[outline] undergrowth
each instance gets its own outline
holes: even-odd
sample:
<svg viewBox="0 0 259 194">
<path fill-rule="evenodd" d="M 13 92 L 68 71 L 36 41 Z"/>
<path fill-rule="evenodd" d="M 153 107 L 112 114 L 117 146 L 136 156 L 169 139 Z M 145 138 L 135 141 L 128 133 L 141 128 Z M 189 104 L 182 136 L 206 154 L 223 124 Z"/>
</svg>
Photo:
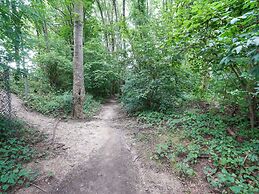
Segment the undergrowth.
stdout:
<svg viewBox="0 0 259 194">
<path fill-rule="evenodd" d="M 24 168 L 24 164 L 32 160 L 37 155 L 37 151 L 33 148 L 33 144 L 37 143 L 37 142 L 42 140 L 43 136 L 39 134 L 39 133 L 28 127 L 23 123 L 19 121 L 13 120 L 8 120 L 0 116 L 0 193 L 10 193 L 13 188 L 17 186 L 21 186 L 28 185 L 30 181 L 31 181 L 35 178 L 36 174 L 28 169 Z"/>
<path fill-rule="evenodd" d="M 59 116 L 68 116 L 72 111 L 72 99 L 73 99 L 71 94 L 67 92 L 66 92 L 62 94 L 49 93 L 45 95 L 40 95 L 34 94 L 29 96 L 29 98 L 25 100 L 25 105 L 36 111 L 46 115 Z M 98 111 L 100 107 L 100 102 L 95 100 L 92 95 L 86 95 L 84 106 L 84 112 L 86 116 L 90 117 Z"/>
<path fill-rule="evenodd" d="M 24 98 L 25 105 L 31 109 L 41 113 L 45 115 L 48 115 L 56 117 L 67 117 L 72 114 L 72 109 L 73 97 L 71 92 L 67 92 L 55 91 L 53 88 L 46 84 L 41 84 L 30 79 L 30 90 L 27 98 L 25 98 L 24 87 L 21 82 L 17 82 L 16 84 L 12 84 L 11 88 L 13 93 L 17 94 L 22 98 Z M 98 99 L 94 98 L 91 94 L 86 94 L 85 98 L 84 109 L 85 116 L 92 117 L 100 108 L 101 103 L 102 99 Z"/>
<path fill-rule="evenodd" d="M 238 117 L 231 117 L 221 112 L 203 112 L 199 110 L 190 110 L 167 115 L 156 112 L 143 112 L 138 114 L 138 118 L 145 122 L 160 128 L 162 133 L 168 137 L 155 147 L 153 158 L 157 160 L 169 162 L 181 175 L 187 177 L 194 177 L 197 173 L 195 168 L 201 160 L 206 160 L 206 166 L 204 166 L 204 175 L 206 175 L 208 182 L 217 190 L 219 190 L 223 193 L 259 193 L 258 169 L 259 170 L 258 164 L 259 160 L 258 156 L 259 152 L 259 133 L 258 129 L 249 129 L 249 122 Z M 232 136 L 228 131 L 233 131 Z M 176 136 L 178 140 L 175 141 Z"/>
</svg>

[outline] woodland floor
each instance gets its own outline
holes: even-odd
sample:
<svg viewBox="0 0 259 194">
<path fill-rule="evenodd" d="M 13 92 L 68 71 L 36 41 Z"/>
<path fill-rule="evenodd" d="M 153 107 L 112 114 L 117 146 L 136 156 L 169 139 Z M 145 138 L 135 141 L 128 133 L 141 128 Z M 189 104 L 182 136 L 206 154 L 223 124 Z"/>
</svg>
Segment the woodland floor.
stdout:
<svg viewBox="0 0 259 194">
<path fill-rule="evenodd" d="M 13 108 L 18 118 L 22 119 L 47 135 L 47 139 L 41 146 L 43 157 L 32 162 L 27 166 L 40 172 L 40 175 L 31 187 L 18 190 L 15 193 L 24 194 L 51 193 L 56 194 L 78 194 L 82 193 L 97 194 L 133 194 L 152 193 L 156 194 L 207 193 L 211 193 L 203 180 L 194 183 L 186 182 L 181 181 L 177 176 L 169 170 L 158 165 L 148 157 L 149 150 L 149 145 L 145 145 L 137 141 L 133 138 L 138 132 L 145 128 L 145 126 L 126 116 L 116 101 L 112 100 L 103 105 L 99 114 L 89 121 L 61 120 L 54 119 L 26 109 L 23 105 L 22 101 L 15 96 L 12 96 L 13 104 Z"/>
</svg>

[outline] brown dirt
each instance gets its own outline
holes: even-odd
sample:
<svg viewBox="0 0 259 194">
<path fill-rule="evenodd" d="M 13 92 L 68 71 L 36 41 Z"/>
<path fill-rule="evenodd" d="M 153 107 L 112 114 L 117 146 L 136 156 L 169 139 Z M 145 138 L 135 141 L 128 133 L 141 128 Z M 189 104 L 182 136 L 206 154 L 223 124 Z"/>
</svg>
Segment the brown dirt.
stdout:
<svg viewBox="0 0 259 194">
<path fill-rule="evenodd" d="M 94 194 L 142 194 L 146 193 L 161 194 L 172 194 L 191 193 L 181 181 L 175 175 L 162 170 L 158 170 L 153 163 L 139 154 L 145 154 L 145 150 L 140 147 L 132 137 L 138 127 L 135 121 L 131 119 L 126 119 L 120 110 L 119 105 L 114 101 L 110 101 L 103 106 L 99 114 L 90 121 L 74 121 L 76 120 L 61 121 L 57 124 L 57 119 L 47 117 L 35 112 L 29 111 L 22 105 L 22 101 L 15 96 L 12 96 L 12 105 L 18 118 L 22 119 L 47 135 L 52 142 L 53 132 L 55 131 L 55 138 L 52 146 L 61 147 L 63 151 L 55 156 L 32 162 L 28 166 L 35 169 L 39 169 L 41 175 L 35 185 L 28 188 L 24 188 L 17 191 L 18 194 L 34 194 L 41 193 L 66 194 L 64 193 L 75 194 L 85 193 Z M 56 131 L 54 129 L 56 124 Z"/>
</svg>

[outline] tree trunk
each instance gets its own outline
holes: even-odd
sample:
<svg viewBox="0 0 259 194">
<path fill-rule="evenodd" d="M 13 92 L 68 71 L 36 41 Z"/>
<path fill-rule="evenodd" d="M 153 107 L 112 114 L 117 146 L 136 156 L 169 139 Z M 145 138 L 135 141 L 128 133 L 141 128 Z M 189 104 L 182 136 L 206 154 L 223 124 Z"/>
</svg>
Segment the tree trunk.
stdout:
<svg viewBox="0 0 259 194">
<path fill-rule="evenodd" d="M 146 3 L 146 14 L 148 17 L 149 13 L 149 0 L 147 0 Z"/>
<path fill-rule="evenodd" d="M 123 25 L 123 29 L 125 32 L 126 28 L 126 2 L 127 1 L 123 0 L 122 7 L 122 13 Z M 122 38 L 123 44 L 123 49 L 125 53 L 126 56 L 126 42 L 125 38 Z"/>
<path fill-rule="evenodd" d="M 113 5 L 115 17 L 115 21 L 118 22 L 118 17 L 117 4 L 116 0 L 113 0 Z"/>
<path fill-rule="evenodd" d="M 73 66 L 74 64 L 73 71 L 73 117 L 77 119 L 81 119 L 84 117 L 83 108 L 85 97 L 84 77 L 83 58 L 83 2 L 79 0 L 75 1 L 74 10 L 75 14 L 74 19 L 74 49 Z"/>
<path fill-rule="evenodd" d="M 257 120 L 258 122 L 256 112 L 258 106 L 257 101 L 257 100 L 256 96 L 250 95 L 252 94 L 247 94 L 247 97 L 246 98 L 249 104 L 248 106 L 249 112 L 249 116 L 250 124 L 251 128 L 253 128 L 257 127 Z"/>
<path fill-rule="evenodd" d="M 26 99 L 26 101 L 29 97 L 29 87 L 28 76 L 27 71 L 24 76 L 24 95 Z"/>
<path fill-rule="evenodd" d="M 247 100 L 248 104 L 249 116 L 250 124 L 251 128 L 254 128 L 256 125 L 256 113 L 257 101 L 256 97 L 254 97 L 250 94 L 254 92 L 253 90 L 254 90 L 255 83 L 252 83 L 250 87 L 248 82 L 241 77 L 241 72 L 236 66 L 232 65 L 230 66 L 232 70 L 238 79 L 240 83 L 242 89 L 248 93 L 245 98 Z"/>
<path fill-rule="evenodd" d="M 96 0 L 97 4 L 97 6 L 99 10 L 101 17 L 104 28 L 106 24 L 105 22 L 104 15 L 101 4 L 99 0 Z M 107 51 L 109 51 L 109 44 L 108 37 L 106 29 L 104 31 L 104 36 L 106 44 Z"/>
<path fill-rule="evenodd" d="M 14 59 L 16 63 L 16 67 L 17 69 L 14 79 L 15 77 L 15 81 L 19 81 L 20 79 L 21 72 L 20 63 L 20 55 L 21 37 L 21 24 L 22 24 L 21 20 L 21 16 L 17 7 L 17 2 L 14 0 L 12 0 L 11 3 L 11 7 L 12 13 L 11 18 L 15 25 L 14 26 L 13 31 L 15 38 L 13 39 L 14 51 Z"/>
<path fill-rule="evenodd" d="M 115 47 L 116 49 L 114 50 L 118 50 L 120 49 L 121 51 L 122 46 L 121 44 L 122 42 L 120 34 L 120 25 L 118 25 L 119 19 L 118 20 L 119 16 L 119 11 L 117 5 L 118 7 L 118 4 L 116 0 L 113 0 L 113 6 L 115 18 L 116 25 L 115 26 L 115 31 L 114 35 L 115 43 Z"/>
<path fill-rule="evenodd" d="M 45 42 L 46 46 L 46 49 L 48 53 L 49 51 L 49 42 L 48 33 L 48 29 L 46 21 L 45 16 L 44 17 L 43 26 L 42 26 L 44 37 Z"/>
</svg>

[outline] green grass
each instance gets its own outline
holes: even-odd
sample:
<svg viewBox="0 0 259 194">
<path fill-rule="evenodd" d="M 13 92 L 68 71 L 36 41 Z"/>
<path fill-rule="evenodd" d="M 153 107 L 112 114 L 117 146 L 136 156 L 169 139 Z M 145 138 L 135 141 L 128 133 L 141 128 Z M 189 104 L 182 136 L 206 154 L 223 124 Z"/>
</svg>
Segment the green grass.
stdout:
<svg viewBox="0 0 259 194">
<path fill-rule="evenodd" d="M 248 121 L 239 117 L 232 117 L 216 111 L 210 112 L 205 112 L 189 109 L 191 110 L 176 112 L 169 115 L 165 115 L 155 112 L 143 112 L 139 114 L 139 119 L 154 126 L 159 126 L 162 137 L 167 136 L 166 140 L 163 139 L 154 149 L 154 159 L 171 163 L 174 168 L 182 175 L 188 177 L 196 176 L 195 168 L 202 159 L 206 158 L 207 164 L 204 168 L 204 175 L 212 186 L 226 193 L 255 193 L 259 192 L 259 184 L 257 176 L 259 168 L 258 165 L 259 160 L 258 156 L 259 152 L 259 133 L 258 129 L 249 129 L 249 125 Z M 227 129 L 230 129 L 235 132 L 235 136 L 228 134 Z"/>
<path fill-rule="evenodd" d="M 25 124 L 19 121 L 13 120 L 8 120 L 0 116 L 0 193 L 9 193 L 15 187 L 19 186 L 23 186 L 27 184 L 35 178 L 35 173 L 34 173 L 28 169 L 24 168 L 24 164 L 28 163 L 37 155 L 37 151 L 33 148 L 33 144 L 37 143 L 37 142 L 42 140 L 42 136 L 32 129 L 28 128 Z"/>
</svg>

